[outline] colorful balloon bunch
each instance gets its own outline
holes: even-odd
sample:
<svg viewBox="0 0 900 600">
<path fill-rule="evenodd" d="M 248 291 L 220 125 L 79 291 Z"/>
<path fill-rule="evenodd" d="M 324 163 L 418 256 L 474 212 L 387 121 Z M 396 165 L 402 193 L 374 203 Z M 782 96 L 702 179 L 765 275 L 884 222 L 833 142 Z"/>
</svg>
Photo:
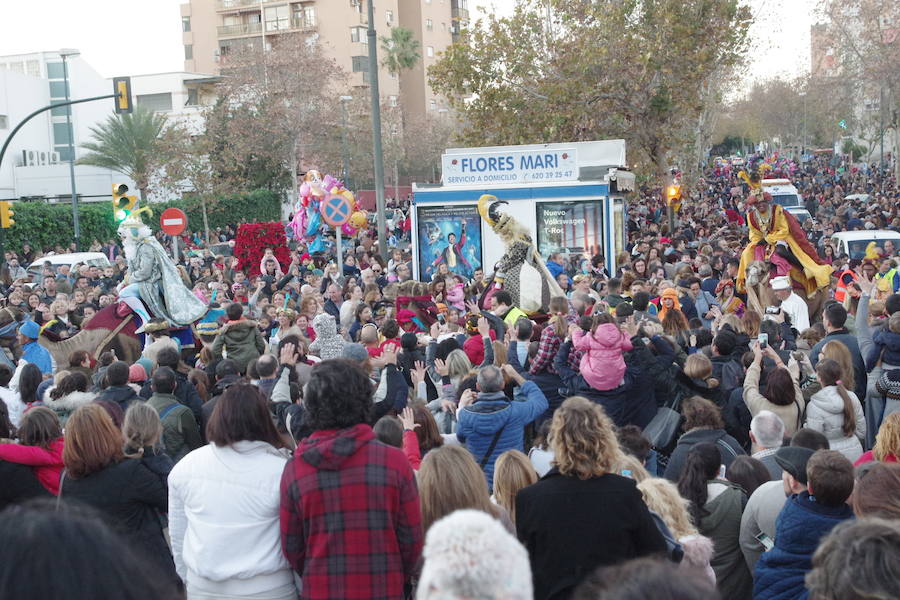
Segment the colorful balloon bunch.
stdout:
<svg viewBox="0 0 900 600">
<path fill-rule="evenodd" d="M 306 173 L 303 183 L 298 190 L 299 196 L 294 215 L 290 227 L 296 239 L 306 242 L 308 253 L 320 252 L 326 248 L 321 235 L 323 226 L 320 210 L 321 203 L 330 196 L 342 196 L 348 200 L 355 209 L 350 218 L 341 228 L 342 232 L 347 235 L 355 235 L 359 229 L 365 228 L 367 224 L 367 216 L 356 201 L 353 193 L 345 188 L 343 183 L 330 175 L 323 176 L 316 170 L 311 170 Z"/>
</svg>

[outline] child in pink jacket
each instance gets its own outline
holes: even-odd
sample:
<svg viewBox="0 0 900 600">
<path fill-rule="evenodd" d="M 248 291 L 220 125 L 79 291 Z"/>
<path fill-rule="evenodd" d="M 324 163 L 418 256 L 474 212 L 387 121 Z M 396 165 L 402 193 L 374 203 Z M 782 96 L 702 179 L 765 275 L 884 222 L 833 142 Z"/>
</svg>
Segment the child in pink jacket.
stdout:
<svg viewBox="0 0 900 600">
<path fill-rule="evenodd" d="M 455 308 L 461 312 L 466 312 L 464 284 L 461 282 L 453 278 L 448 278 L 445 285 L 446 293 L 446 301 L 449 306 Z"/>
<path fill-rule="evenodd" d="M 585 330 L 583 325 L 573 333 L 574 348 L 584 353 L 580 362 L 580 374 L 592 388 L 601 391 L 611 390 L 622 384 L 626 368 L 623 353 L 629 351 L 633 348 L 629 337 L 621 331 L 615 323 L 610 321 L 611 317 L 607 315 L 607 320 L 596 314 L 590 331 Z"/>
<path fill-rule="evenodd" d="M 0 459 L 12 463 L 31 466 L 34 474 L 41 484 L 53 495 L 59 495 L 61 474 L 64 467 L 62 455 L 64 446 L 64 442 L 58 418 L 55 412 L 49 408 L 37 405 L 24 413 L 18 433 L 20 443 L 0 444 Z"/>
</svg>

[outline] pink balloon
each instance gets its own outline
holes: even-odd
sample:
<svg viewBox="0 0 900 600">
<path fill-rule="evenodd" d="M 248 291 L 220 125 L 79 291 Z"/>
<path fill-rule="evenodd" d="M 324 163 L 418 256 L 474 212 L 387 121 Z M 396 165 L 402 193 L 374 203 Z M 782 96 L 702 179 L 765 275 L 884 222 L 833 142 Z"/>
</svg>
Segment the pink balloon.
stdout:
<svg viewBox="0 0 900 600">
<path fill-rule="evenodd" d="M 352 227 L 349 223 L 344 223 L 341 228 L 341 231 L 346 235 L 355 235 L 357 231 L 356 228 Z"/>
</svg>

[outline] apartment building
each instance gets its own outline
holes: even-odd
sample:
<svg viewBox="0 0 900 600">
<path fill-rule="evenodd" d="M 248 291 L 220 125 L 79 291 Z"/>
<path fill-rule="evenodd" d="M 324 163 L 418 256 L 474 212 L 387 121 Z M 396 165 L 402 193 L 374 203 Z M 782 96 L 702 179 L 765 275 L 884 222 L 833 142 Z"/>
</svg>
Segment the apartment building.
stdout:
<svg viewBox="0 0 900 600">
<path fill-rule="evenodd" d="M 301 33 L 322 44 L 326 53 L 351 75 L 350 84 L 361 89 L 369 85 L 368 43 L 367 37 L 368 21 L 366 0 L 191 0 L 181 5 L 183 40 L 185 52 L 185 72 L 218 73 L 228 54 L 243 46 L 259 44 L 268 49 L 276 47 L 283 33 Z M 401 103 L 409 116 L 421 115 L 428 111 L 441 112 L 444 107 L 428 86 L 425 70 L 452 41 L 454 28 L 453 16 L 468 0 L 374 0 L 375 27 L 378 38 L 389 37 L 392 28 L 402 26 L 411 29 L 421 44 L 422 59 L 415 68 L 396 77 L 379 65 L 379 82 L 381 94 L 391 105 Z M 383 57 L 379 41 L 379 63 Z"/>
<path fill-rule="evenodd" d="M 71 196 L 69 167 L 70 137 L 73 142 L 76 160 L 85 153 L 81 145 L 92 138 L 91 129 L 101 124 L 113 114 L 114 104 L 111 99 L 71 105 L 71 127 L 67 124 L 66 107 L 57 107 L 33 117 L 12 140 L 0 170 L 0 199 L 42 198 L 52 202 L 68 202 Z M 14 127 L 37 108 L 64 101 L 66 94 L 66 75 L 60 53 L 56 51 L 0 56 L 0 146 L 4 143 Z M 218 76 L 183 72 L 131 76 L 134 103 L 164 115 L 172 122 L 179 122 L 199 130 L 203 123 L 201 115 L 203 107 L 213 103 Z M 67 56 L 69 98 L 76 99 L 105 95 L 113 92 L 112 80 L 103 77 L 78 54 Z M 108 169 L 76 164 L 75 168 L 76 190 L 82 202 L 107 201 L 113 182 L 136 185 L 122 174 Z M 151 197 L 153 201 L 167 198 Z"/>
</svg>

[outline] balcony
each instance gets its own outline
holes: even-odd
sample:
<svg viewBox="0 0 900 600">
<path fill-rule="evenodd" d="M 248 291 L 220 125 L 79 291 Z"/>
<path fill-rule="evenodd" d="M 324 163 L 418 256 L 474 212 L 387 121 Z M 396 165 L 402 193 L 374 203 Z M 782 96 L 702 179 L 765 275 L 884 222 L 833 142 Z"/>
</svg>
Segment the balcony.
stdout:
<svg viewBox="0 0 900 600">
<path fill-rule="evenodd" d="M 462 8 L 451 8 L 451 19 L 455 21 L 469 21 L 469 13 L 468 9 Z"/>
<path fill-rule="evenodd" d="M 309 18 L 296 16 L 289 19 L 267 20 L 265 30 L 267 35 L 285 32 L 311 31 L 316 29 L 317 25 L 315 17 Z"/>
<path fill-rule="evenodd" d="M 359 21 L 361 25 L 368 25 L 368 16 L 367 12 L 364 11 L 359 13 Z"/>
<path fill-rule="evenodd" d="M 216 10 L 223 11 L 234 10 L 238 10 L 249 7 L 258 7 L 262 4 L 277 1 L 284 1 L 282 0 L 217 0 L 216 5 Z"/>
<path fill-rule="evenodd" d="M 219 37 L 236 37 L 254 34 L 258 34 L 262 31 L 262 27 L 261 23 L 246 23 L 242 24 L 220 26 L 216 29 Z"/>
</svg>

